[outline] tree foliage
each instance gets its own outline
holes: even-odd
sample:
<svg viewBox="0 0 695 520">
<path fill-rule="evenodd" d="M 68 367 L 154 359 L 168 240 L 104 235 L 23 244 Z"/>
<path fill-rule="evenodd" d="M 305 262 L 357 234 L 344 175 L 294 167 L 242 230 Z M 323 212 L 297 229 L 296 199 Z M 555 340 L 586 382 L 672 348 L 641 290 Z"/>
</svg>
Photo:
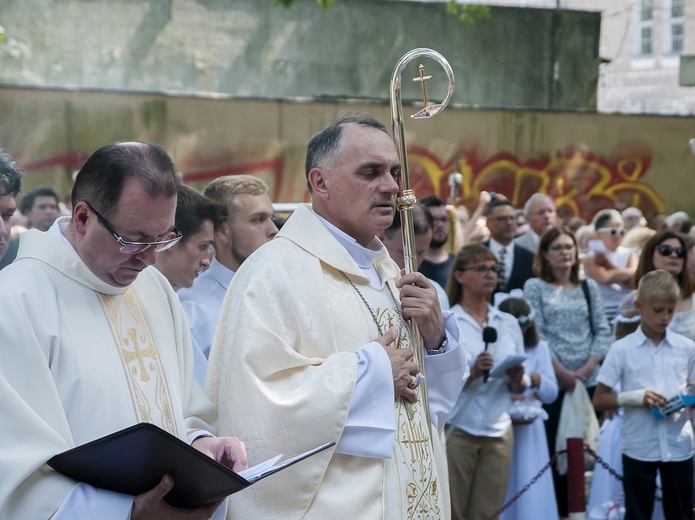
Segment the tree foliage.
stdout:
<svg viewBox="0 0 695 520">
<path fill-rule="evenodd" d="M 487 20 L 490 16 L 490 10 L 489 6 L 472 4 L 460 4 L 455 0 L 448 0 L 446 6 L 447 12 L 457 17 L 461 23 L 471 26 L 480 20 Z"/>
<path fill-rule="evenodd" d="M 476 21 L 488 19 L 490 16 L 490 10 L 489 6 L 472 4 L 461 4 L 456 0 L 447 0 L 446 7 L 447 12 L 457 17 L 460 22 L 469 26 L 474 25 Z M 289 9 L 297 0 L 272 0 L 273 6 L 282 6 Z M 324 9 L 329 7 L 338 0 L 316 0 L 316 3 L 323 7 Z"/>
</svg>

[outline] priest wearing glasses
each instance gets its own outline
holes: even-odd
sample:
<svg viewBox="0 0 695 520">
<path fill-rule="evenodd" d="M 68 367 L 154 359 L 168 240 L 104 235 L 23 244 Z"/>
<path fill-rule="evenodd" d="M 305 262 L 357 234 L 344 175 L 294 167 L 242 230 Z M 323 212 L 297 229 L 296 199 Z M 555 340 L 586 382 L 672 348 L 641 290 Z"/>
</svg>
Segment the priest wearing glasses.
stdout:
<svg viewBox="0 0 695 520">
<path fill-rule="evenodd" d="M 218 503 L 191 511 L 172 508 L 162 499 L 173 486 L 173 476 L 164 476 L 156 487 L 138 496 L 123 495 L 77 482 L 51 470 L 44 463 L 56 454 L 141 422 L 152 423 L 237 471 L 247 466 L 243 444 L 236 439 L 212 437 L 216 430 L 216 411 L 193 379 L 193 353 L 187 325 L 179 301 L 166 279 L 153 267 L 157 254 L 176 244 L 183 237 L 173 223 L 179 182 L 173 163 L 164 150 L 157 145 L 130 142 L 107 145 L 96 151 L 81 168 L 72 191 L 73 216 L 59 218 L 46 233 L 31 229 L 23 236 L 16 261 L 0 273 L 0 389 L 2 442 L 0 448 L 0 517 L 11 519 L 98 519 L 206 518 L 224 516 L 224 505 Z"/>
</svg>

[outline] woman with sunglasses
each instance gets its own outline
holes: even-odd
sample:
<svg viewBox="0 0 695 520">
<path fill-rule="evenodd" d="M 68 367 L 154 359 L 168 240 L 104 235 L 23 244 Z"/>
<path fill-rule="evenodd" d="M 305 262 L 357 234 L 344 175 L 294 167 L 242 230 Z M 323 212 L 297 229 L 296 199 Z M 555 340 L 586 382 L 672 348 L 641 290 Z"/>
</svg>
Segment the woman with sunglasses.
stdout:
<svg viewBox="0 0 695 520">
<path fill-rule="evenodd" d="M 620 246 L 625 233 L 623 217 L 617 210 L 609 209 L 597 212 L 593 220 L 593 225 L 599 241 L 596 246 L 589 248 L 593 251 L 583 259 L 584 274 L 598 283 L 605 310 L 606 317 L 609 322 L 615 317 L 620 301 L 633 290 L 631 284 L 637 265 L 637 256 L 632 249 Z"/>
<path fill-rule="evenodd" d="M 543 405 L 549 416 L 545 424 L 550 454 L 556 452 L 556 438 L 563 398 L 566 392 L 573 392 L 577 384 L 584 384 L 591 396 L 597 383 L 598 366 L 607 353 L 611 340 L 610 330 L 597 284 L 591 279 L 586 280 L 588 302 L 580 280 L 577 244 L 571 231 L 565 227 L 554 227 L 545 231 L 541 236 L 534 261 L 534 273 L 537 277 L 527 281 L 524 286 L 524 296 L 536 313 L 536 324 L 539 336 L 548 343 L 560 389 L 558 397 L 551 405 Z M 568 513 L 566 476 L 558 474 L 553 466 L 553 474 L 560 518 L 566 517 Z"/>
<path fill-rule="evenodd" d="M 677 280 L 681 293 L 669 329 L 695 340 L 695 282 L 688 267 L 688 249 L 684 238 L 680 235 L 671 231 L 664 231 L 655 235 L 647 241 L 642 251 L 634 277 L 634 286 L 636 287 L 642 277 L 647 273 L 657 269 L 663 269 L 670 273 Z M 620 306 L 620 314 L 631 314 L 634 309 L 635 291 L 624 298 Z"/>
<path fill-rule="evenodd" d="M 493 368 L 509 356 L 525 354 L 522 332 L 516 318 L 491 306 L 489 300 L 497 284 L 497 261 L 495 255 L 483 244 L 470 244 L 461 248 L 455 258 L 447 286 L 447 294 L 471 360 L 470 375 L 461 392 L 447 424 L 447 454 L 450 480 L 452 520 L 488 518 L 502 506 L 509 478 L 513 448 L 513 435 L 511 419 L 508 410 L 511 404 L 510 393 L 521 393 L 526 389 L 522 380 L 524 369 L 521 363 L 497 375 Z"/>
</svg>

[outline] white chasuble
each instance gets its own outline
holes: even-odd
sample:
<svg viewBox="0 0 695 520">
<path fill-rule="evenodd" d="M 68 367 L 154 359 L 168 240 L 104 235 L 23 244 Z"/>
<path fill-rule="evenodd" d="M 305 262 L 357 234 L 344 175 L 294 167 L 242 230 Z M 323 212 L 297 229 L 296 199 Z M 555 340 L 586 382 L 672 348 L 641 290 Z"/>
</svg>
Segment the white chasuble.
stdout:
<svg viewBox="0 0 695 520">
<path fill-rule="evenodd" d="M 218 408 L 220 435 L 235 435 L 245 442 L 250 465 L 282 453 L 290 457 L 326 442 L 340 440 L 349 412 L 358 373 L 358 349 L 380 337 L 373 317 L 346 277 L 363 293 L 370 306 L 379 313 L 377 320 L 386 329 L 398 323 L 397 309 L 385 286 L 381 291 L 372 288 L 366 275 L 307 205 L 298 207 L 278 235 L 251 255 L 237 271 L 224 301 L 210 355 L 205 390 Z M 234 495 L 229 501 L 228 520 L 285 520 L 389 520 L 449 518 L 448 493 L 441 443 L 435 442 L 433 455 L 423 414 L 419 405 L 411 422 L 400 402 L 394 404 L 390 432 L 397 430 L 391 459 L 341 454 L 328 449 Z M 384 247 L 373 262 L 379 277 L 393 286 L 400 272 Z M 399 341 L 407 342 L 404 330 Z M 387 384 L 393 398 L 392 381 Z M 371 432 L 365 431 L 366 444 Z"/>
<path fill-rule="evenodd" d="M 49 234 L 31 230 L 23 234 L 17 260 L 0 272 L 0 401 L 0 429 L 4 436 L 0 451 L 0 518 L 12 520 L 47 519 L 60 507 L 77 483 L 51 470 L 44 462 L 56 454 L 143 421 L 151 422 L 184 440 L 195 430 L 204 429 L 216 434 L 216 414 L 213 406 L 193 380 L 193 354 L 186 320 L 177 297 L 164 277 L 153 268 L 146 268 L 128 288 L 118 288 L 108 285 L 93 274 L 70 247 Z"/>
</svg>

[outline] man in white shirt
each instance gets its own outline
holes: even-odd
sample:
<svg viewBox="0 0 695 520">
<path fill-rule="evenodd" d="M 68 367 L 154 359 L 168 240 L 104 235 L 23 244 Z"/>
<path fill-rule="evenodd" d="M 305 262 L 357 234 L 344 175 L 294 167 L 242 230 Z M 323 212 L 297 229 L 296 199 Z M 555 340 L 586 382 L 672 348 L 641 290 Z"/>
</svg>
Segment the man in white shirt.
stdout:
<svg viewBox="0 0 695 520">
<path fill-rule="evenodd" d="M 189 322 L 192 337 L 207 359 L 217 324 L 222 303 L 235 273 L 245 260 L 260 246 L 273 239 L 278 230 L 272 220 L 273 212 L 272 204 L 268 196 L 268 187 L 261 179 L 248 175 L 222 176 L 208 184 L 203 193 L 206 197 L 226 209 L 227 219 L 215 232 L 213 242 L 215 253 L 209 268 L 198 277 L 190 288 L 181 289 L 178 294 Z"/>
<path fill-rule="evenodd" d="M 5 434 L 0 450 L 0 517 L 10 519 L 68 519 L 133 520 L 159 518 L 210 518 L 219 504 L 185 511 L 171 507 L 163 498 L 173 487 L 175 476 L 164 476 L 154 488 L 135 497 L 77 482 L 52 470 L 45 464 L 52 456 L 141 422 L 152 423 L 237 471 L 246 468 L 243 446 L 237 439 L 212 437 L 216 427 L 216 410 L 193 380 L 193 353 L 183 311 L 167 280 L 155 269 L 149 269 L 159 252 L 174 245 L 181 237 L 174 224 L 178 177 L 173 162 L 160 146 L 144 143 L 115 143 L 95 151 L 78 173 L 72 193 L 73 217 L 60 217 L 47 232 L 32 230 L 24 232 L 16 261 L 0 273 L 0 346 L 0 428 Z"/>
<path fill-rule="evenodd" d="M 412 215 L 413 229 L 415 242 L 416 262 L 419 267 L 422 264 L 431 242 L 433 225 L 433 219 L 431 214 L 418 203 L 412 208 Z M 396 212 L 392 225 L 377 235 L 377 236 L 387 249 L 391 257 L 402 270 L 405 266 L 405 261 L 402 234 L 400 212 Z M 448 310 L 450 306 L 448 300 L 446 293 L 441 285 L 437 282 L 431 279 L 430 281 L 437 291 L 440 307 L 444 310 Z"/>
<path fill-rule="evenodd" d="M 182 234 L 182 239 L 172 247 L 158 254 L 155 266 L 167 279 L 175 291 L 192 286 L 196 278 L 210 266 L 210 251 L 212 247 L 215 232 L 224 220 L 225 216 L 217 205 L 191 187 L 183 185 L 178 189 L 175 220 L 176 226 Z"/>
<path fill-rule="evenodd" d="M 660 471 L 664 513 L 667 520 L 691 518 L 692 512 L 693 471 L 693 427 L 683 406 L 657 420 L 652 409 L 668 405 L 669 398 L 686 393 L 686 387 L 695 384 L 695 342 L 668 329 L 679 295 L 679 287 L 672 275 L 662 270 L 655 270 L 648 273 L 640 279 L 635 306 L 640 315 L 640 327 L 633 333 L 615 342 L 610 349 L 601 367 L 593 400 L 597 410 L 609 410 L 624 407 L 623 436 L 623 484 L 625 493 L 626 519 L 647 520 L 652 518 L 657 470 Z M 611 390 L 620 383 L 621 393 L 617 394 Z"/>
<path fill-rule="evenodd" d="M 527 249 L 535 254 L 538 246 L 540 235 L 546 230 L 557 225 L 557 213 L 554 200 L 551 196 L 541 193 L 534 193 L 527 201 L 524 207 L 526 218 L 530 228 L 527 232 L 515 239 L 515 243 Z"/>
<path fill-rule="evenodd" d="M 191 287 L 201 271 L 205 271 L 210 265 L 210 253 L 215 233 L 226 219 L 226 212 L 218 205 L 191 187 L 183 185 L 178 188 L 175 222 L 183 237 L 179 242 L 172 247 L 158 254 L 155 266 L 167 279 L 175 291 Z M 195 379 L 202 389 L 204 384 L 205 372 L 208 361 L 192 337 L 193 344 L 195 367 Z"/>
<path fill-rule="evenodd" d="M 11 232 L 11 218 L 16 209 L 16 204 L 15 199 L 21 188 L 21 173 L 9 155 L 0 149 L 0 260 L 2 259 L 7 250 Z"/>
</svg>

